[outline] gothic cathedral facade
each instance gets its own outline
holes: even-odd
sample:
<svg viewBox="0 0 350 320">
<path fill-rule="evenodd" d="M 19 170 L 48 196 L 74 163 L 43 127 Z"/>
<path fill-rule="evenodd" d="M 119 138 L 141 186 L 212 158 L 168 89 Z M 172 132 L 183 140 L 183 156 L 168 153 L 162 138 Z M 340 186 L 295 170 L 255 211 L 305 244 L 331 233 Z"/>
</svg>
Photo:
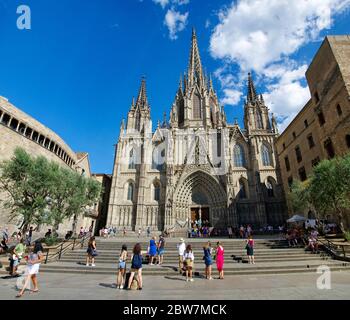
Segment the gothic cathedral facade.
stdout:
<svg viewBox="0 0 350 320">
<path fill-rule="evenodd" d="M 285 222 L 287 212 L 275 147 L 275 140 L 279 136 L 275 118 L 270 118 L 269 111 L 261 95 L 257 94 L 251 75 L 249 74 L 247 96 L 244 108 L 244 130 L 237 123 L 229 124 L 223 107 L 220 106 L 212 81 L 204 74 L 195 32 L 193 32 L 188 71 L 181 81 L 170 114 L 170 119 L 165 118 L 153 132 L 149 105 L 146 90 L 146 82 L 143 78 L 137 100 L 133 100 L 128 116 L 127 123 L 122 123 L 116 150 L 107 222 L 107 226 L 115 226 L 119 229 L 133 230 L 149 228 L 155 231 L 162 231 L 177 228 L 185 228 L 192 221 L 199 218 L 209 221 L 211 226 L 217 228 L 237 227 L 242 224 L 251 224 L 256 229 L 270 224 L 276 226 Z"/>
</svg>

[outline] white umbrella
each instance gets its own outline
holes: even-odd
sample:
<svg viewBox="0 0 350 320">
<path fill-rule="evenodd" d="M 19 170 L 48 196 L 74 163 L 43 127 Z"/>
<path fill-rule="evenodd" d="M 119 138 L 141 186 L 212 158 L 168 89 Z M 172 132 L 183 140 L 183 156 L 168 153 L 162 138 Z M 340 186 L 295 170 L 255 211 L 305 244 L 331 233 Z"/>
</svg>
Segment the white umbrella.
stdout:
<svg viewBox="0 0 350 320">
<path fill-rule="evenodd" d="M 298 215 L 294 215 L 293 217 L 287 220 L 288 223 L 301 222 L 306 221 L 306 218 L 302 216 Z"/>
</svg>

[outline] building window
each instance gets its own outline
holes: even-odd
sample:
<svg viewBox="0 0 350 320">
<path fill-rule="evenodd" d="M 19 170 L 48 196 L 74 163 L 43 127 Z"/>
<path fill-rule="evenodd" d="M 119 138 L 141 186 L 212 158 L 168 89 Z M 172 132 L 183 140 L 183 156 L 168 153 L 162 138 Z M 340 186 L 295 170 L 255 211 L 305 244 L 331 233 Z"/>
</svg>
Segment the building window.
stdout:
<svg viewBox="0 0 350 320">
<path fill-rule="evenodd" d="M 318 113 L 318 118 L 320 126 L 323 126 L 325 123 L 326 122 L 325 119 L 323 112 L 321 111 L 322 112 Z"/>
<path fill-rule="evenodd" d="M 162 151 L 159 150 L 160 147 L 158 146 L 153 149 L 152 160 L 152 169 L 160 171 L 163 170 L 163 166 L 165 162 L 165 149 L 162 149 Z"/>
<path fill-rule="evenodd" d="M 338 103 L 337 107 L 337 111 L 339 117 L 340 116 L 342 115 L 342 109 L 340 105 Z"/>
<path fill-rule="evenodd" d="M 330 159 L 335 157 L 335 153 L 333 144 L 331 139 L 329 137 L 324 143 L 324 148 L 325 148 L 328 155 L 328 159 L 329 157 Z"/>
<path fill-rule="evenodd" d="M 154 200 L 156 201 L 160 201 L 160 185 L 159 183 L 155 183 L 154 186 Z"/>
<path fill-rule="evenodd" d="M 310 150 L 311 149 L 315 146 L 314 140 L 312 134 L 310 134 L 307 138 Z"/>
<path fill-rule="evenodd" d="M 247 197 L 247 195 L 245 183 L 242 179 L 239 182 L 239 199 L 246 199 Z"/>
<path fill-rule="evenodd" d="M 10 128 L 13 128 L 11 129 L 16 130 L 19 122 L 18 121 L 17 119 L 13 118 L 12 119 L 10 124 Z"/>
<path fill-rule="evenodd" d="M 134 187 L 132 183 L 129 183 L 128 187 L 127 200 L 132 201 L 133 201 L 134 195 Z"/>
<path fill-rule="evenodd" d="M 257 128 L 259 129 L 263 129 L 263 124 L 262 115 L 260 111 L 258 111 L 256 112 L 257 122 Z"/>
<path fill-rule="evenodd" d="M 283 150 L 287 149 L 286 148 L 286 144 L 284 142 L 283 144 Z"/>
<path fill-rule="evenodd" d="M 135 160 L 135 153 L 133 148 L 130 152 L 129 157 L 129 169 L 136 169 Z"/>
<path fill-rule="evenodd" d="M 11 118 L 10 115 L 9 115 L 5 113 L 3 116 L 2 121 L 3 124 L 7 126 L 8 125 Z"/>
<path fill-rule="evenodd" d="M 350 148 L 350 134 L 348 135 L 346 135 L 346 143 L 348 148 Z"/>
<path fill-rule="evenodd" d="M 318 157 L 313 160 L 312 161 L 312 167 L 316 167 L 320 162 L 320 158 Z"/>
<path fill-rule="evenodd" d="M 296 134 L 297 133 L 293 132 L 293 139 L 296 139 Z"/>
<path fill-rule="evenodd" d="M 304 122 L 305 128 L 308 128 L 309 124 L 308 125 L 308 120 L 305 120 Z"/>
<path fill-rule="evenodd" d="M 274 190 L 272 182 L 269 180 L 267 180 L 266 185 L 268 197 L 274 197 Z"/>
<path fill-rule="evenodd" d="M 236 144 L 234 148 L 234 163 L 235 167 L 245 167 L 245 158 L 244 151 L 243 147 L 240 144 Z"/>
<path fill-rule="evenodd" d="M 288 184 L 289 188 L 292 188 L 293 182 L 293 178 L 291 175 L 288 179 Z"/>
<path fill-rule="evenodd" d="M 263 144 L 261 149 L 262 157 L 262 161 L 264 166 L 272 166 L 272 158 L 270 148 L 265 144 Z"/>
<path fill-rule="evenodd" d="M 286 170 L 289 171 L 290 171 L 290 162 L 288 157 L 285 157 L 285 162 Z"/>
<path fill-rule="evenodd" d="M 306 172 L 304 167 L 303 167 L 299 169 L 299 176 L 301 181 L 303 181 L 307 180 L 307 177 Z"/>
<path fill-rule="evenodd" d="M 196 121 L 197 120 L 201 119 L 201 103 L 200 96 L 197 94 L 195 94 L 193 100 L 193 117 Z"/>
<path fill-rule="evenodd" d="M 302 155 L 301 150 L 299 146 L 298 146 L 295 148 L 296 158 L 299 164 L 302 160 Z"/>
<path fill-rule="evenodd" d="M 314 93 L 314 96 L 316 104 L 318 104 L 320 101 L 319 95 L 317 91 Z"/>
</svg>

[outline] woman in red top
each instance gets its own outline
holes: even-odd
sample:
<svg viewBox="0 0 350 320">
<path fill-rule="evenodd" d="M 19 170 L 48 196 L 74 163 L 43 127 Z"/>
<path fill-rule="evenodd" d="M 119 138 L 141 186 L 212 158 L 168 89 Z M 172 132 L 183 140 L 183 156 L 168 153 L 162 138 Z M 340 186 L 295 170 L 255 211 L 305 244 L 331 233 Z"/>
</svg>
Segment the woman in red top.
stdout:
<svg viewBox="0 0 350 320">
<path fill-rule="evenodd" d="M 219 243 L 218 241 L 217 246 L 216 255 L 216 259 L 217 269 L 219 273 L 219 279 L 224 279 L 224 269 L 223 271 L 224 265 L 224 249 L 220 241 Z"/>
</svg>

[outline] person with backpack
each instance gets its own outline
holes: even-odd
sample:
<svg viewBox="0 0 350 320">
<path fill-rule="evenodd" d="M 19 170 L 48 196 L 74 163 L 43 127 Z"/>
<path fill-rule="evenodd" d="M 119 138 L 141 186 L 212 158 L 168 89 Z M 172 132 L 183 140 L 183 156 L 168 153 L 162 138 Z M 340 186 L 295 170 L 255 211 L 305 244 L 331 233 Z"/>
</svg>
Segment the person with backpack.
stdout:
<svg viewBox="0 0 350 320">
<path fill-rule="evenodd" d="M 219 279 L 223 280 L 224 278 L 224 249 L 221 242 L 219 241 L 218 243 L 217 241 L 216 259 L 217 269 L 219 273 Z"/>
<path fill-rule="evenodd" d="M 98 254 L 96 248 L 96 244 L 95 237 L 91 237 L 88 244 L 87 255 L 88 253 L 87 257 L 86 266 L 92 265 L 90 266 L 95 267 L 95 258 Z"/>
<path fill-rule="evenodd" d="M 126 272 L 126 263 L 128 255 L 127 248 L 128 247 L 124 244 L 122 247 L 122 249 L 119 258 L 119 263 L 117 283 L 117 288 L 122 289 L 124 288 L 124 283 Z"/>
<path fill-rule="evenodd" d="M 131 262 L 131 271 L 128 283 L 128 290 L 131 290 L 131 286 L 135 276 L 137 273 L 138 290 L 142 290 L 142 252 L 140 243 L 137 243 L 134 247 Z"/>
<path fill-rule="evenodd" d="M 255 264 L 254 250 L 254 246 L 255 244 L 253 239 L 252 236 L 249 236 L 247 242 L 246 240 L 246 245 L 247 255 L 249 260 L 249 264 Z"/>
</svg>

